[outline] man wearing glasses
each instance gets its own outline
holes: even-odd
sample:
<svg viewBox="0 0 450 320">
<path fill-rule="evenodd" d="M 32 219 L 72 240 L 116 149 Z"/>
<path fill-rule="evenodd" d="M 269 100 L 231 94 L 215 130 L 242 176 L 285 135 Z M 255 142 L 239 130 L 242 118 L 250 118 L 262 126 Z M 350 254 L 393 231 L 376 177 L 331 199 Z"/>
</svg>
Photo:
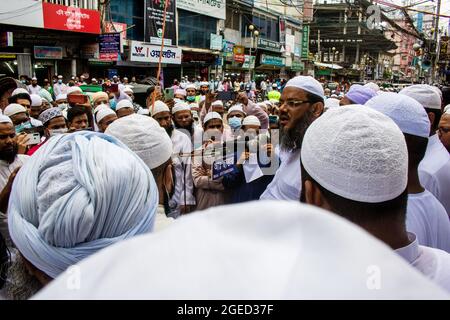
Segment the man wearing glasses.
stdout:
<svg viewBox="0 0 450 320">
<path fill-rule="evenodd" d="M 438 134 L 441 141 L 445 148 L 450 152 L 450 109 L 443 114 L 439 123 L 438 130 Z"/>
<path fill-rule="evenodd" d="M 292 200 L 298 200 L 300 195 L 301 186 L 300 165 L 300 150 L 305 132 L 309 125 L 322 114 L 324 107 L 324 91 L 322 85 L 311 76 L 298 76 L 288 81 L 282 94 L 280 100 L 279 118 L 280 130 L 280 134 L 279 155 L 281 162 L 273 180 L 261 196 L 261 199 Z"/>
</svg>

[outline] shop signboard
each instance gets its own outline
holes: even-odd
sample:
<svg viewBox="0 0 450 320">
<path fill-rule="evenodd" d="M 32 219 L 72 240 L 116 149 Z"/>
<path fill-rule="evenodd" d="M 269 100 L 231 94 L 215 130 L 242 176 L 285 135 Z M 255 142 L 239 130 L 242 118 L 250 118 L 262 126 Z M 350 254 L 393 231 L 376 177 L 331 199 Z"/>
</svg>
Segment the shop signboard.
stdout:
<svg viewBox="0 0 450 320">
<path fill-rule="evenodd" d="M 62 59 L 63 57 L 63 51 L 62 47 L 41 46 L 34 46 L 34 57 L 37 59 Z"/>
<path fill-rule="evenodd" d="M 285 59 L 281 57 L 272 56 L 270 55 L 262 54 L 261 57 L 261 64 L 269 65 L 278 66 L 280 67 L 285 66 Z"/>
<path fill-rule="evenodd" d="M 145 41 L 151 44 L 161 45 L 162 41 L 162 36 L 164 16 L 165 1 L 168 1 L 165 20 L 164 37 L 164 45 L 173 46 L 177 46 L 176 19 L 176 0 L 145 0 L 145 17 L 146 21 L 145 36 L 144 34 Z"/>
<path fill-rule="evenodd" d="M 100 60 L 111 61 L 117 61 L 118 59 L 118 55 L 120 51 L 120 33 L 111 33 L 109 34 L 104 34 L 99 36 L 99 54 Z"/>
<path fill-rule="evenodd" d="M 309 34 L 310 28 L 309 30 L 309 25 L 304 25 L 302 31 L 302 38 L 301 43 L 302 41 L 301 52 L 301 58 L 304 59 L 308 59 L 309 47 Z"/>
<path fill-rule="evenodd" d="M 159 63 L 159 59 L 161 52 L 161 47 L 156 45 L 135 41 L 131 41 L 130 54 L 130 61 L 142 62 Z M 167 64 L 181 64 L 181 49 L 177 47 L 164 47 L 162 54 L 161 62 Z"/>
<path fill-rule="evenodd" d="M 234 61 L 240 63 L 244 63 L 245 61 L 245 56 L 244 51 L 245 53 L 245 47 L 243 46 L 234 46 L 233 51 Z"/>
<path fill-rule="evenodd" d="M 264 50 L 276 52 L 280 52 L 281 50 L 281 44 L 278 42 L 277 42 L 270 40 L 259 38 L 258 39 L 258 49 L 262 49 Z"/>
<path fill-rule="evenodd" d="M 96 10 L 91 10 L 54 4 L 46 2 L 42 2 L 44 28 L 47 29 L 59 30 L 85 33 L 100 34 L 100 12 Z"/>
<path fill-rule="evenodd" d="M 210 49 L 213 50 L 218 50 L 218 51 L 222 50 L 223 44 L 222 46 L 223 39 L 221 35 L 213 34 L 211 32 L 210 37 Z"/>
<path fill-rule="evenodd" d="M 198 14 L 204 15 L 215 18 L 225 20 L 226 16 L 226 7 L 225 0 L 177 0 L 176 7 L 180 9 L 186 10 Z"/>
</svg>

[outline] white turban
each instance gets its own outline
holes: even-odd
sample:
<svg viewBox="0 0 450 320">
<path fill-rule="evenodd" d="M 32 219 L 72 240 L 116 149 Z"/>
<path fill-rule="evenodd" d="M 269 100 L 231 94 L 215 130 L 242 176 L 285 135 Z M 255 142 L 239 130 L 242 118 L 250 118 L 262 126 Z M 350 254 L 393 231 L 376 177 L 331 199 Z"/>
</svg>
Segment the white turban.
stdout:
<svg viewBox="0 0 450 320">
<path fill-rule="evenodd" d="M 427 113 L 420 103 L 415 100 L 414 99 L 404 95 L 400 95 L 396 93 L 385 93 L 381 95 L 378 95 L 367 101 L 365 105 L 384 114 L 392 119 L 396 123 L 403 133 L 410 134 L 416 136 L 427 138 L 429 137 L 430 129 L 430 122 Z"/>
<path fill-rule="evenodd" d="M 96 117 L 96 122 L 99 123 L 101 121 L 106 117 L 110 115 L 116 115 L 116 114 L 111 108 L 107 108 L 107 107 L 105 108 L 101 108 L 103 109 L 99 110 L 95 117 Z"/>
<path fill-rule="evenodd" d="M 245 112 L 243 110 L 243 105 L 239 103 L 234 105 L 228 109 L 228 114 L 229 114 L 234 111 L 237 111 L 245 114 Z"/>
<path fill-rule="evenodd" d="M 26 94 L 30 95 L 28 91 L 26 89 L 22 88 L 17 88 L 12 92 L 11 96 L 15 96 L 15 95 L 23 93 Z"/>
<path fill-rule="evenodd" d="M 248 115 L 250 116 L 245 117 L 242 123 L 243 126 L 250 125 L 262 126 L 261 125 L 260 121 L 256 116 L 252 115 Z"/>
<path fill-rule="evenodd" d="M 22 105 L 14 103 L 10 104 L 4 109 L 4 115 L 10 117 L 13 115 L 20 113 L 25 113 L 28 111 Z"/>
<path fill-rule="evenodd" d="M 329 98 L 325 100 L 324 107 L 326 109 L 334 108 L 335 107 L 339 107 L 340 103 L 340 100 L 335 98 Z"/>
<path fill-rule="evenodd" d="M 152 109 L 151 105 L 149 110 L 152 110 L 152 116 L 153 116 L 161 112 L 169 112 L 170 114 L 170 110 L 167 105 L 163 102 L 159 100 L 158 100 L 154 102 L 153 109 Z"/>
<path fill-rule="evenodd" d="M 37 268 L 52 278 L 56 277 L 70 266 L 108 246 L 130 237 L 151 231 L 159 200 L 156 184 L 151 173 L 143 162 L 123 144 L 115 138 L 100 133 L 82 131 L 53 137 L 34 153 L 21 169 L 15 179 L 12 190 L 8 210 L 8 225 L 12 240 L 23 256 Z"/>
<path fill-rule="evenodd" d="M 119 101 L 116 106 L 116 111 L 117 111 L 123 108 L 134 108 L 132 102 L 129 100 L 128 99 L 124 99 L 124 100 Z"/>
<path fill-rule="evenodd" d="M 378 92 L 380 89 L 378 85 L 376 83 L 372 82 L 369 82 L 365 84 L 364 87 L 367 87 L 371 89 L 376 92 Z"/>
<path fill-rule="evenodd" d="M 31 99 L 31 106 L 35 107 L 43 105 L 42 104 L 42 97 L 36 94 L 32 94 L 30 95 Z"/>
<path fill-rule="evenodd" d="M 55 99 L 55 101 L 62 100 L 66 100 L 67 98 L 67 94 L 63 93 L 62 93 L 58 95 L 57 95 Z"/>
<path fill-rule="evenodd" d="M 411 97 L 417 101 L 425 108 L 441 110 L 441 98 L 439 94 L 434 87 L 424 84 L 413 85 L 403 89 L 398 93 Z"/>
<path fill-rule="evenodd" d="M 448 294 L 408 264 L 393 250 L 354 224 L 327 211 L 297 202 L 271 201 L 266 200 L 216 207 L 180 219 L 169 228 L 160 232 L 144 235 L 119 244 L 81 262 L 77 266 L 82 278 L 81 287 L 75 290 L 67 285 L 73 278 L 73 273 L 67 272 L 40 291 L 33 299 L 68 299 L 72 300 L 119 299 L 229 300 L 340 299 L 387 299 L 448 299 Z M 381 271 L 381 286 L 370 288 L 371 275 L 378 275 L 377 271 Z"/>
<path fill-rule="evenodd" d="M 180 103 L 176 103 L 172 110 L 172 114 L 175 114 L 176 112 L 183 111 L 189 111 L 191 110 L 189 104 L 181 102 Z"/>
<path fill-rule="evenodd" d="M 406 144 L 403 134 L 395 123 L 388 117 L 368 107 L 360 105 L 351 105 L 340 108 L 333 108 L 329 110 L 311 124 L 305 134 L 301 150 L 301 161 L 305 169 L 314 180 L 327 190 L 344 198 L 357 201 L 371 203 L 377 203 L 392 200 L 406 190 L 408 174 L 408 153 Z"/>
<path fill-rule="evenodd" d="M 78 86 L 70 86 L 72 87 L 68 87 L 66 91 L 66 94 L 69 95 L 73 93 L 82 93 L 81 87 L 80 89 Z"/>
<path fill-rule="evenodd" d="M 215 112 L 210 112 L 206 114 L 203 121 L 203 124 L 205 124 L 210 120 L 214 119 L 218 119 L 223 120 L 219 113 Z"/>
<path fill-rule="evenodd" d="M 0 123 L 9 123 L 13 124 L 11 119 L 7 116 L 3 115 L 0 115 Z"/>
<path fill-rule="evenodd" d="M 165 130 L 161 127 L 157 121 L 150 117 L 134 114 L 129 116 L 121 118 L 109 125 L 105 133 L 109 134 L 119 139 L 140 157 L 147 165 L 151 170 L 165 163 L 172 156 L 172 142 Z"/>
<path fill-rule="evenodd" d="M 315 95 L 322 98 L 324 97 L 324 90 L 322 86 L 317 80 L 310 76 L 296 76 L 288 81 L 285 86 L 285 88 L 288 87 L 294 87 L 298 88 Z"/>
</svg>

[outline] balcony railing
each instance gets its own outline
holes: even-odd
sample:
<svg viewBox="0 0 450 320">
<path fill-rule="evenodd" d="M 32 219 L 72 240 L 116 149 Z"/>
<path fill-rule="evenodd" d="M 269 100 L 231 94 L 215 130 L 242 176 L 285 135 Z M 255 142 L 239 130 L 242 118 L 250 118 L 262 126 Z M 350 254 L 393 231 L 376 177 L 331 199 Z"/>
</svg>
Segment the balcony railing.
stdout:
<svg viewBox="0 0 450 320">
<path fill-rule="evenodd" d="M 71 6 L 79 8 L 84 9 L 98 10 L 98 0 L 43 0 L 43 2 L 47 2 L 49 3 L 67 6 Z"/>
</svg>

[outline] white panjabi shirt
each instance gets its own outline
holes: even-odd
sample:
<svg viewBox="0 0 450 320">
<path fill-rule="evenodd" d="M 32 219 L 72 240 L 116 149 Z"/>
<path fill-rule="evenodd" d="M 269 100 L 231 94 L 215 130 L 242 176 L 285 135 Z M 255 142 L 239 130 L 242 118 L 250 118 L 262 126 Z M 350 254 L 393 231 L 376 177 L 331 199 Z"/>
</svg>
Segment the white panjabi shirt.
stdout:
<svg viewBox="0 0 450 320">
<path fill-rule="evenodd" d="M 279 154 L 281 163 L 272 181 L 261 196 L 260 199 L 265 200 L 300 200 L 301 182 L 300 157 L 300 150 L 293 152 L 280 150 Z"/>
<path fill-rule="evenodd" d="M 419 245 L 417 238 L 414 234 L 409 232 L 408 236 L 411 242 L 408 246 L 394 250 L 409 263 L 436 284 L 450 293 L 450 254 L 441 250 L 425 246 Z"/>
<path fill-rule="evenodd" d="M 407 230 L 415 234 L 420 245 L 443 250 L 450 253 L 450 221 L 445 209 L 442 205 L 429 191 L 425 190 L 424 192 L 416 194 L 409 194 L 408 197 L 407 213 L 406 222 Z"/>
<path fill-rule="evenodd" d="M 192 145 L 190 139 L 183 133 L 176 129 L 174 129 L 172 133 L 171 138 L 173 145 L 173 149 L 172 162 L 174 167 L 175 177 L 174 193 L 169 202 L 171 209 L 171 214 L 175 217 L 179 216 L 180 212 L 180 205 L 195 205 L 194 189 L 192 175 L 192 165 L 190 154 L 192 150 Z"/>
<path fill-rule="evenodd" d="M 391 249 L 359 227 L 336 215 L 319 208 L 295 202 L 271 201 L 255 201 L 235 205 L 221 206 L 178 218 L 168 229 L 137 237 L 107 248 L 77 264 L 80 286 L 74 290 L 66 284 L 73 280 L 73 272 L 68 271 L 53 281 L 33 299 L 256 299 L 442 299 L 450 296 L 409 265 Z M 371 275 L 381 271 L 382 279 L 381 285 L 373 284 Z"/>
<path fill-rule="evenodd" d="M 424 158 L 419 165 L 419 178 L 423 187 L 428 190 L 439 200 L 446 210 L 447 214 L 450 215 L 450 155 L 439 139 L 437 134 L 435 134 L 429 138 L 427 149 Z"/>
</svg>

